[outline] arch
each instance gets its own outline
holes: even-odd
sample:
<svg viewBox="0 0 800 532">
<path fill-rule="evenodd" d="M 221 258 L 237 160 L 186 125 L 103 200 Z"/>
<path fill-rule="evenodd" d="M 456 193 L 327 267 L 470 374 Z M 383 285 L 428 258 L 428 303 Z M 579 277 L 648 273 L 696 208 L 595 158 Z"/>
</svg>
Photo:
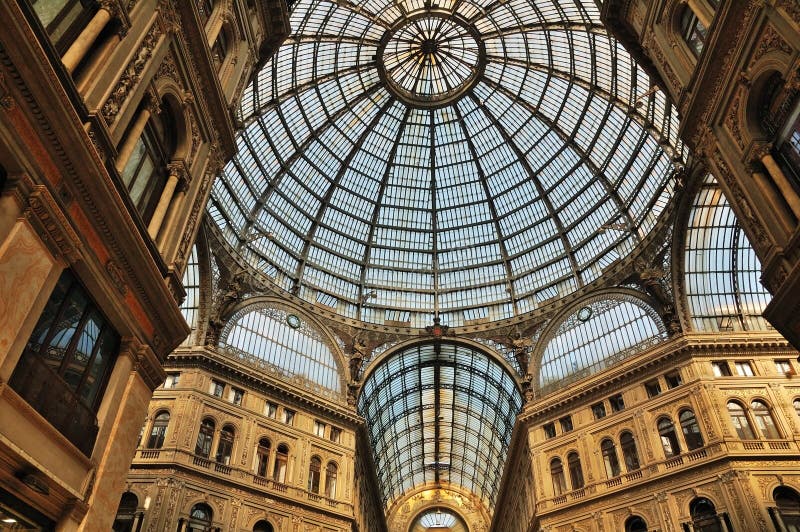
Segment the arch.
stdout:
<svg viewBox="0 0 800 532">
<path fill-rule="evenodd" d="M 307 491 L 318 494 L 320 493 L 320 486 L 322 462 L 321 458 L 316 455 L 311 457 L 309 464 L 308 482 Z"/>
<path fill-rule="evenodd" d="M 333 461 L 329 461 L 326 467 L 325 474 L 325 483 L 324 492 L 325 496 L 331 499 L 336 499 L 336 491 L 338 476 L 338 465 Z"/>
<path fill-rule="evenodd" d="M 474 344 L 447 339 L 407 344 L 391 350 L 368 370 L 357 401 L 358 412 L 367 420 L 370 441 L 384 503 L 389 504 L 415 488 L 432 484 L 460 487 L 481 499 L 490 509 L 497 494 L 498 484 L 516 415 L 522 405 L 522 398 L 511 368 Z"/>
<path fill-rule="evenodd" d="M 216 426 L 215 420 L 209 417 L 205 417 L 201 422 L 196 443 L 195 452 L 196 455 L 206 458 L 210 457 L 212 443 Z"/>
<path fill-rule="evenodd" d="M 129 491 L 122 494 L 115 519 L 112 528 L 112 532 L 132 532 L 135 518 L 139 505 L 139 500 L 136 494 Z"/>
<path fill-rule="evenodd" d="M 611 479 L 620 475 L 621 471 L 614 442 L 609 438 L 602 440 L 600 446 L 607 478 Z"/>
<path fill-rule="evenodd" d="M 689 315 L 689 327 L 697 331 L 715 332 L 738 330 L 767 330 L 772 329 L 761 315 L 772 297 L 760 282 L 761 265 L 720 187 L 715 178 L 708 173 L 702 181 L 689 210 L 683 244 L 683 300 Z"/>
<path fill-rule="evenodd" d="M 262 519 L 257 522 L 253 527 L 253 532 L 274 532 L 274 528 L 272 524 L 267 521 Z"/>
<path fill-rule="evenodd" d="M 793 401 L 793 405 L 795 412 L 798 417 L 800 417 L 800 398 L 794 398 Z"/>
<path fill-rule="evenodd" d="M 345 363 L 341 348 L 330 333 L 322 326 L 302 312 L 290 306 L 272 299 L 255 298 L 237 307 L 228 320 L 220 335 L 219 346 L 229 354 L 287 380 L 298 379 L 305 380 L 318 391 L 328 390 L 341 395 L 344 389 Z"/>
<path fill-rule="evenodd" d="M 648 300 L 634 290 L 620 289 L 605 291 L 582 299 L 570 306 L 553 319 L 542 333 L 532 356 L 532 366 L 530 371 L 541 395 L 555 388 L 595 373 L 662 341 L 667 335 L 663 320 Z"/>
<path fill-rule="evenodd" d="M 636 444 L 635 439 L 631 431 L 625 430 L 620 435 L 620 444 L 626 469 L 629 472 L 637 470 L 641 467 Z"/>
<path fill-rule="evenodd" d="M 163 78 L 159 81 L 163 83 L 158 89 L 161 99 L 161 114 L 167 113 L 167 120 L 171 121 L 170 128 L 173 132 L 174 137 L 169 140 L 168 151 L 171 155 L 171 161 L 180 161 L 190 159 L 191 155 L 192 143 L 191 129 L 183 101 L 185 97 L 182 90 L 169 78 Z"/>
<path fill-rule="evenodd" d="M 469 532 L 469 528 L 461 515 L 453 509 L 448 507 L 436 507 L 423 509 L 411 522 L 407 532 L 436 532 L 442 530 L 457 532 Z"/>
<path fill-rule="evenodd" d="M 679 455 L 681 451 L 680 445 L 674 425 L 671 419 L 667 416 L 663 416 L 658 419 L 656 424 L 657 428 L 664 452 L 666 458 L 670 458 Z"/>
<path fill-rule="evenodd" d="M 679 420 L 686 445 L 688 450 L 694 450 L 704 446 L 704 442 L 702 434 L 694 412 L 690 409 L 686 408 L 679 412 Z"/>
<path fill-rule="evenodd" d="M 155 416 L 151 428 L 150 434 L 147 441 L 146 448 L 151 449 L 159 449 L 163 446 L 167 429 L 170 419 L 170 413 L 166 410 L 159 410 Z"/>
<path fill-rule="evenodd" d="M 216 462 L 226 465 L 229 465 L 233 450 L 235 439 L 236 430 L 231 424 L 224 425 L 219 434 L 219 439 L 217 445 L 216 457 L 215 458 Z"/>
<path fill-rule="evenodd" d="M 213 519 L 213 511 L 210 505 L 203 503 L 196 503 L 191 507 L 186 532 L 210 532 Z"/>
<path fill-rule="evenodd" d="M 287 483 L 287 474 L 289 454 L 290 450 L 288 445 L 286 443 L 282 443 L 277 446 L 275 456 L 272 475 L 273 481 L 280 483 Z"/>
<path fill-rule="evenodd" d="M 262 477 L 266 477 L 267 475 L 269 462 L 271 451 L 271 440 L 265 437 L 259 439 L 256 450 L 255 457 L 255 475 Z"/>
<path fill-rule="evenodd" d="M 800 494 L 793 488 L 786 486 L 778 486 L 773 490 L 772 495 L 775 502 L 776 508 L 785 529 L 789 532 L 797 532 L 800 528 Z"/>
<path fill-rule="evenodd" d="M 625 522 L 625 532 L 647 532 L 648 529 L 646 521 L 640 516 L 634 515 L 628 518 Z"/>
<path fill-rule="evenodd" d="M 753 419 L 758 430 L 763 438 L 770 439 L 780 439 L 781 435 L 773 418 L 770 406 L 765 401 L 758 399 L 754 399 L 751 403 L 750 407 Z"/>
<path fill-rule="evenodd" d="M 743 404 L 735 400 L 731 400 L 727 402 L 727 409 L 731 422 L 735 429 L 738 437 L 743 440 L 748 440 L 757 439 L 752 425 Z"/>
<path fill-rule="evenodd" d="M 690 502 L 689 508 L 693 526 L 695 531 L 700 532 L 723 532 L 721 521 L 717 513 L 716 507 L 712 501 L 705 497 L 697 497 Z"/>
<path fill-rule="evenodd" d="M 554 493 L 555 496 L 559 496 L 567 491 L 566 479 L 564 472 L 563 464 L 560 458 L 556 457 L 550 460 L 550 470 Z"/>
<path fill-rule="evenodd" d="M 572 491 L 582 488 L 584 485 L 584 480 L 580 457 L 576 451 L 572 451 L 567 454 L 567 461 Z"/>
</svg>

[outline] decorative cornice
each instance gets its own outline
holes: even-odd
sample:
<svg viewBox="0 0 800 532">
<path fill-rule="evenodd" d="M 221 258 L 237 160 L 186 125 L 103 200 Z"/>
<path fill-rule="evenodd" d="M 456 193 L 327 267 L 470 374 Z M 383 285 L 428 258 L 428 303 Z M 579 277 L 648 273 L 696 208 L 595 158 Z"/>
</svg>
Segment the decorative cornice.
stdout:
<svg viewBox="0 0 800 532">
<path fill-rule="evenodd" d="M 82 259 L 80 250 L 82 246 L 78 235 L 45 185 L 33 185 L 33 191 L 28 197 L 28 208 L 25 212 L 25 216 L 34 227 L 44 242 L 49 246 L 56 256 L 62 256 L 71 264 Z"/>
</svg>

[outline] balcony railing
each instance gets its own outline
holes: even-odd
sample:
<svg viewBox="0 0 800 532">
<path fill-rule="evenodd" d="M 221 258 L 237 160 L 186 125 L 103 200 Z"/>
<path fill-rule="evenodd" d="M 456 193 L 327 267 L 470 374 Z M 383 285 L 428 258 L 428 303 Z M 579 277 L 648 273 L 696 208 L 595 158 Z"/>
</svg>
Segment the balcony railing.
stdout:
<svg viewBox="0 0 800 532">
<path fill-rule="evenodd" d="M 323 506 L 338 512 L 349 514 L 353 511 L 352 503 L 338 500 L 264 477 L 255 474 L 251 471 L 224 464 L 192 453 L 185 450 L 172 448 L 163 448 L 161 449 L 139 449 L 133 463 L 134 467 L 139 463 L 151 463 L 156 462 L 182 465 L 195 470 L 200 469 L 208 473 L 224 475 L 228 478 L 245 486 L 249 486 L 256 489 L 306 501 L 316 506 Z"/>
</svg>

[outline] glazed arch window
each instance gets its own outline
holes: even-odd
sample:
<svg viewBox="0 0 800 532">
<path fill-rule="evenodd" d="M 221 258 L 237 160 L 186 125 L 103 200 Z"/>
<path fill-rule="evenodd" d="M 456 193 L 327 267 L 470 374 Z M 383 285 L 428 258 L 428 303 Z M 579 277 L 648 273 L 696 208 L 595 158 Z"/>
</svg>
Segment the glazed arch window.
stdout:
<svg viewBox="0 0 800 532">
<path fill-rule="evenodd" d="M 266 477 L 268 469 L 268 464 L 270 456 L 271 446 L 270 440 L 266 438 L 263 438 L 259 440 L 256 452 L 256 475 L 260 477 Z"/>
<path fill-rule="evenodd" d="M 620 436 L 620 445 L 627 472 L 632 472 L 641 468 L 635 440 L 633 435 L 630 431 L 625 431 Z"/>
<path fill-rule="evenodd" d="M 260 520 L 254 525 L 253 532 L 274 532 L 273 526 L 268 522 L 264 520 Z"/>
<path fill-rule="evenodd" d="M 648 530 L 647 524 L 643 518 L 638 516 L 631 516 L 626 520 L 625 525 L 625 532 L 647 532 Z"/>
<path fill-rule="evenodd" d="M 319 493 L 320 487 L 321 465 L 321 459 L 316 456 L 311 458 L 309 467 L 308 486 L 308 491 L 314 493 Z"/>
<path fill-rule="evenodd" d="M 693 530 L 697 532 L 723 532 L 722 522 L 717 513 L 715 505 L 707 498 L 701 497 L 693 500 L 690 504 L 690 513 L 692 520 Z"/>
<path fill-rule="evenodd" d="M 287 476 L 288 456 L 289 450 L 287 444 L 280 444 L 277 448 L 273 470 L 273 475 L 272 477 L 275 482 L 281 483 L 285 483 Z"/>
<path fill-rule="evenodd" d="M 233 428 L 229 426 L 225 426 L 221 431 L 217 447 L 216 462 L 225 465 L 229 465 L 233 449 L 235 437 L 235 432 Z"/>
<path fill-rule="evenodd" d="M 743 405 L 736 401 L 728 401 L 727 406 L 729 416 L 739 438 L 743 440 L 751 440 L 756 439 L 755 433 Z"/>
<path fill-rule="evenodd" d="M 751 402 L 751 410 L 755 424 L 762 437 L 768 439 L 778 439 L 782 437 L 778 430 L 769 408 L 767 404 L 759 400 L 755 400 Z"/>
<path fill-rule="evenodd" d="M 214 43 L 211 48 L 211 53 L 212 61 L 217 71 L 221 70 L 229 51 L 232 41 L 233 41 L 230 28 L 226 25 L 220 30 Z"/>
<path fill-rule="evenodd" d="M 211 451 L 211 447 L 215 430 L 215 424 L 213 420 L 209 419 L 204 419 L 201 423 L 195 449 L 195 454 L 204 458 L 209 458 Z"/>
<path fill-rule="evenodd" d="M 621 473 L 620 465 L 617 456 L 616 449 L 614 443 L 611 439 L 606 439 L 601 442 L 601 448 L 606 474 L 609 479 L 619 476 Z"/>
<path fill-rule="evenodd" d="M 211 532 L 211 528 L 213 513 L 210 507 L 202 502 L 193 506 L 190 512 L 190 516 L 186 528 L 187 532 Z"/>
<path fill-rule="evenodd" d="M 204 26 L 212 16 L 214 9 L 215 0 L 198 0 L 196 4 L 201 25 Z"/>
<path fill-rule="evenodd" d="M 336 488 L 338 473 L 338 466 L 333 462 L 329 462 L 326 467 L 325 488 L 325 496 L 331 499 L 336 499 Z"/>
<path fill-rule="evenodd" d="M 689 409 L 683 409 L 679 415 L 679 419 L 685 442 L 688 450 L 692 450 L 700 448 L 704 446 L 704 441 L 695 415 L 693 411 Z"/>
<path fill-rule="evenodd" d="M 672 422 L 669 418 L 664 417 L 658 420 L 657 427 L 666 459 L 679 455 L 681 451 L 679 442 L 675 428 Z"/>
<path fill-rule="evenodd" d="M 566 481 L 562 462 L 560 458 L 553 458 L 550 463 L 550 469 L 554 492 L 554 496 L 559 496 L 567 491 Z"/>
<path fill-rule="evenodd" d="M 800 494 L 793 489 L 785 486 L 778 486 L 773 492 L 773 496 L 778 516 L 782 522 L 783 530 L 790 532 L 795 532 L 800 531 Z M 781 528 L 776 524 L 776 530 L 781 530 Z"/>
<path fill-rule="evenodd" d="M 170 418 L 170 414 L 167 412 L 160 412 L 155 418 L 151 430 L 146 447 L 149 449 L 158 449 L 162 448 Z"/>
<path fill-rule="evenodd" d="M 567 460 L 572 490 L 576 490 L 582 488 L 584 485 L 584 479 L 581 465 L 580 458 L 577 452 L 570 452 L 567 456 Z"/>
<path fill-rule="evenodd" d="M 706 28 L 688 4 L 682 8 L 680 19 L 680 27 L 681 35 L 692 52 L 696 57 L 700 57 L 703 51 L 707 37 L 708 32 Z"/>
<path fill-rule="evenodd" d="M 126 492 L 122 494 L 115 519 L 112 528 L 112 532 L 133 532 L 133 528 L 139 503 L 138 498 L 133 492 Z"/>
<path fill-rule="evenodd" d="M 8 384 L 60 432 L 86 454 L 90 454 L 97 432 L 96 412 L 99 406 L 119 349 L 120 336 L 104 316 L 80 283 L 69 270 L 65 270 L 61 275 L 30 337 Z"/>
<path fill-rule="evenodd" d="M 793 400 L 793 406 L 798 417 L 800 417 L 800 398 L 797 398 Z"/>
</svg>

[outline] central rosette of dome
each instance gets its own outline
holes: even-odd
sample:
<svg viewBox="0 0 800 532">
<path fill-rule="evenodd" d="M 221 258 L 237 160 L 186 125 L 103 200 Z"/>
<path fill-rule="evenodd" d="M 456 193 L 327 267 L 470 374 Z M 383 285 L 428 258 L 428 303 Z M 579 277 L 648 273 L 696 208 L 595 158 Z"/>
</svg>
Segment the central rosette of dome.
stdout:
<svg viewBox="0 0 800 532">
<path fill-rule="evenodd" d="M 404 102 L 415 106 L 435 107 L 447 104 L 458 98 L 473 86 L 482 72 L 485 61 L 484 47 L 477 30 L 455 15 L 433 12 L 426 12 L 405 19 L 385 33 L 378 52 L 378 60 L 381 76 L 389 89 Z"/>
</svg>

